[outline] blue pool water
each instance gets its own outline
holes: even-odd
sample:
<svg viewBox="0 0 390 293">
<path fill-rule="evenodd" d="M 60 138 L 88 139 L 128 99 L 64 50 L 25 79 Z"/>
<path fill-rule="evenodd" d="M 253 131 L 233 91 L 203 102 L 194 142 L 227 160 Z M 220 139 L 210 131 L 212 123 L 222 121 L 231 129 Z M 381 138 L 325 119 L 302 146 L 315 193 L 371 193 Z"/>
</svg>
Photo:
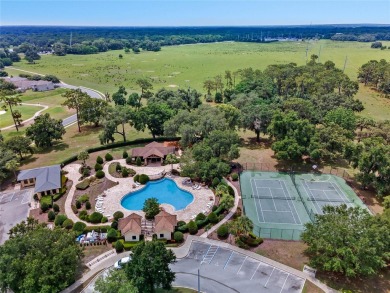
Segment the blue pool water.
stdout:
<svg viewBox="0 0 390 293">
<path fill-rule="evenodd" d="M 170 179 L 165 178 L 158 181 L 148 182 L 145 187 L 140 190 L 130 193 L 124 196 L 121 201 L 121 205 L 125 208 L 129 210 L 142 210 L 145 200 L 152 197 L 157 198 L 160 204 L 166 203 L 171 205 L 177 210 L 181 210 L 187 207 L 194 199 L 192 194 L 179 188 L 174 181 Z"/>
</svg>

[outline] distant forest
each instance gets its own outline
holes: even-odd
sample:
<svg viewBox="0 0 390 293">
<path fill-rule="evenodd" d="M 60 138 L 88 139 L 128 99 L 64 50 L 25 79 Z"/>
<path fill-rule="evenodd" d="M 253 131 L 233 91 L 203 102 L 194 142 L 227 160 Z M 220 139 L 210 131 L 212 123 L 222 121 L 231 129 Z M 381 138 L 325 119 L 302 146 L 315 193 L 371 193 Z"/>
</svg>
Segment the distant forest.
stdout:
<svg viewBox="0 0 390 293">
<path fill-rule="evenodd" d="M 162 46 L 229 41 L 260 42 L 269 42 L 290 39 L 330 39 L 340 41 L 349 41 L 372 42 L 379 40 L 390 40 L 390 25 L 368 26 L 350 25 L 328 25 L 312 26 L 278 26 L 256 27 L 61 27 L 27 26 L 6 26 L 0 27 L 0 48 L 18 47 L 23 44 L 33 46 L 38 51 L 53 51 L 56 55 L 75 54 L 92 54 L 117 49 L 130 49 L 137 53 L 140 49 L 150 51 L 159 51 Z"/>
</svg>

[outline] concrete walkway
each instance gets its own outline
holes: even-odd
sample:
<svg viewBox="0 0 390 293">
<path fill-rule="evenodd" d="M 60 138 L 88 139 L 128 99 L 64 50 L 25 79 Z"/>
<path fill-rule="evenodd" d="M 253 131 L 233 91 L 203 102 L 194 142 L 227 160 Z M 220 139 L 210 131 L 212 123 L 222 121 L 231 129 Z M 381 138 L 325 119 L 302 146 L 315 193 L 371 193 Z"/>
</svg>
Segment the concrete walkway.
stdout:
<svg viewBox="0 0 390 293">
<path fill-rule="evenodd" d="M 22 103 L 21 104 L 21 105 L 32 106 L 44 108 L 38 111 L 31 117 L 27 119 L 22 121 L 23 123 L 23 124 L 31 121 L 41 114 L 41 113 L 49 108 L 49 106 L 41 104 Z M 5 130 L 10 129 L 15 127 L 15 125 L 14 124 L 9 126 L 1 128 L 0 130 Z"/>
<path fill-rule="evenodd" d="M 180 247 L 174 248 L 170 248 L 175 254 L 178 259 L 181 259 L 187 256 L 188 253 L 193 241 L 201 242 L 207 244 L 229 249 L 233 251 L 255 259 L 262 262 L 280 269 L 289 273 L 310 281 L 323 290 L 328 293 L 333 293 L 337 291 L 329 287 L 318 280 L 318 279 L 311 277 L 300 271 L 280 263 L 260 255 L 253 252 L 242 249 L 224 242 L 209 239 L 202 237 L 189 235 L 187 238 L 185 243 Z M 124 253 L 113 255 L 107 258 L 98 265 L 96 266 L 73 284 L 62 292 L 65 293 L 71 292 L 83 284 L 92 277 L 101 271 L 113 265 L 119 259 L 128 255 L 128 252 L 124 252 Z"/>
<path fill-rule="evenodd" d="M 209 234 L 210 234 L 218 229 L 221 225 L 225 224 L 228 221 L 228 219 L 229 221 L 236 211 L 239 203 L 240 196 L 237 190 L 233 184 L 229 181 L 226 179 L 227 184 L 232 187 L 234 191 L 234 196 L 235 198 L 234 205 L 233 207 L 225 217 L 225 218 L 211 228 L 211 229 L 200 235 L 200 237 L 207 238 Z"/>
</svg>

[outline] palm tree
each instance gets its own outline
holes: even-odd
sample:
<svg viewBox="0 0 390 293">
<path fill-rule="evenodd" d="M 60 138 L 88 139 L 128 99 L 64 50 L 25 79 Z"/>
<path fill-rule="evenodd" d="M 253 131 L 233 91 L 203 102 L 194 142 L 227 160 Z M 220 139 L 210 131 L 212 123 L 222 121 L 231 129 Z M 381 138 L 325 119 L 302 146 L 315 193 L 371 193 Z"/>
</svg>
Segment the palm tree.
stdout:
<svg viewBox="0 0 390 293">
<path fill-rule="evenodd" d="M 253 222 L 246 216 L 241 216 L 237 218 L 237 219 L 230 223 L 229 227 L 229 231 L 233 234 L 237 236 L 244 235 L 242 234 L 247 234 L 253 230 Z"/>
<path fill-rule="evenodd" d="M 16 172 L 20 165 L 20 163 L 15 159 L 13 159 L 9 161 L 5 164 L 5 168 L 8 170 L 13 172 L 15 179 L 16 181 Z"/>
<path fill-rule="evenodd" d="M 7 106 L 9 108 L 11 113 L 11 117 L 12 117 L 17 131 L 19 130 L 18 126 L 18 122 L 16 119 L 18 115 L 15 115 L 15 112 L 12 107 L 20 105 L 22 101 L 19 97 L 20 96 L 14 96 L 15 92 L 13 91 L 0 91 L 0 102 L 2 102 L 5 104 L 1 107 L 5 110 L 7 110 Z"/>
</svg>

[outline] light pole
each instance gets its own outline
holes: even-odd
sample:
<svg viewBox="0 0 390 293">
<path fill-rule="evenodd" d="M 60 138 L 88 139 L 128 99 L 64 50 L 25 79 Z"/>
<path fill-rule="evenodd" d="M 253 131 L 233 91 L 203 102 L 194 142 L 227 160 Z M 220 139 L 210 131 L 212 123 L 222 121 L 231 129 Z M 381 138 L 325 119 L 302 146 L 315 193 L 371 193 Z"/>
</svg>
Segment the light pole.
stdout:
<svg viewBox="0 0 390 293">
<path fill-rule="evenodd" d="M 200 293 L 200 269 L 198 269 L 198 293 Z"/>
</svg>

